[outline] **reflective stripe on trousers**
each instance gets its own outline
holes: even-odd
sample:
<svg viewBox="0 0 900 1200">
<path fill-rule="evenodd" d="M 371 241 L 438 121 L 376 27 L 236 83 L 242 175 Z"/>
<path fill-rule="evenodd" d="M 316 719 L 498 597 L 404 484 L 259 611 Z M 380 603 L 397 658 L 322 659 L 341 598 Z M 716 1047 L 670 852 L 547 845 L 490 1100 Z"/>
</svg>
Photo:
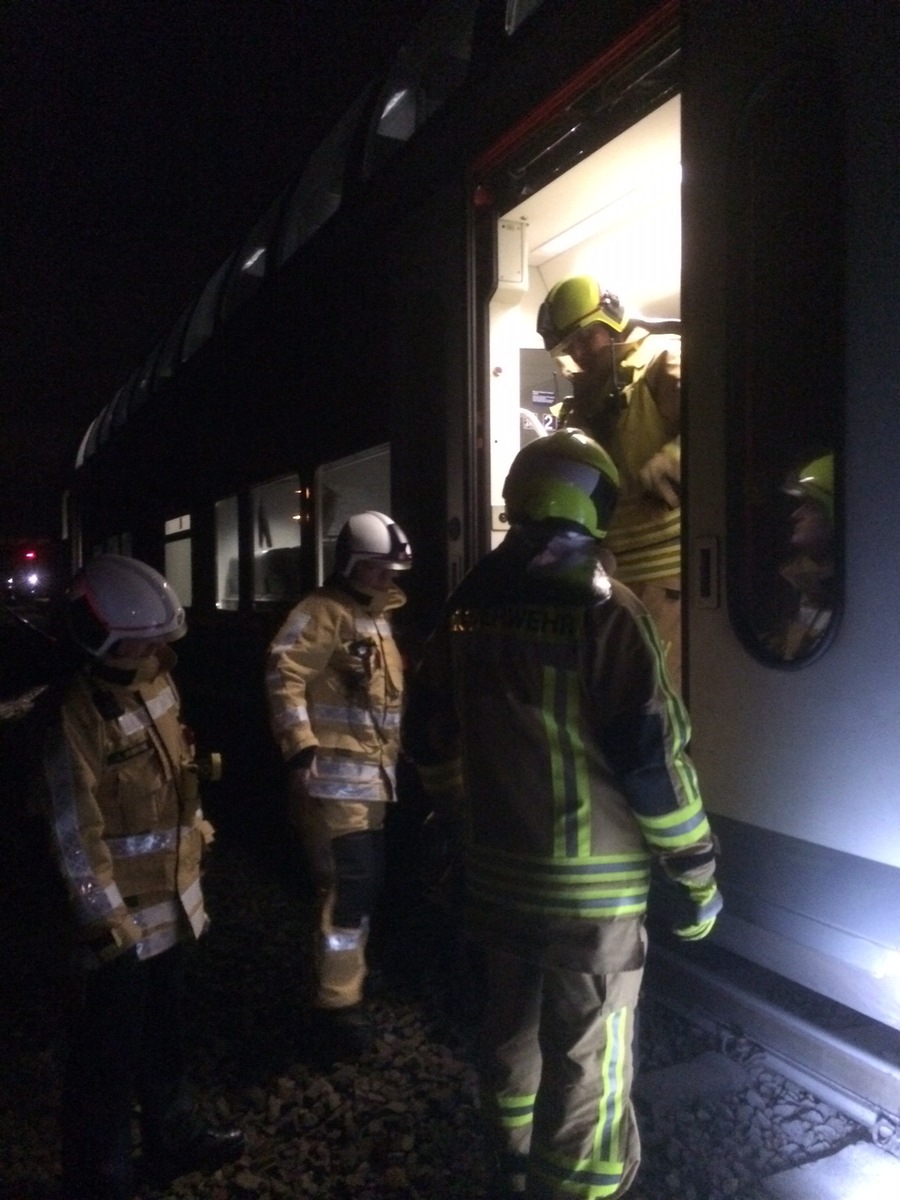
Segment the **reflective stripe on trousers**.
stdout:
<svg viewBox="0 0 900 1200">
<path fill-rule="evenodd" d="M 495 1144 L 508 1186 L 530 1200 L 612 1200 L 623 1195 L 634 1179 L 640 1160 L 640 1143 L 631 1100 L 633 1015 L 644 969 L 597 976 L 547 969 L 487 948 L 486 955 L 488 1001 L 482 1027 L 481 1082 L 485 1111 L 493 1116 Z"/>
</svg>

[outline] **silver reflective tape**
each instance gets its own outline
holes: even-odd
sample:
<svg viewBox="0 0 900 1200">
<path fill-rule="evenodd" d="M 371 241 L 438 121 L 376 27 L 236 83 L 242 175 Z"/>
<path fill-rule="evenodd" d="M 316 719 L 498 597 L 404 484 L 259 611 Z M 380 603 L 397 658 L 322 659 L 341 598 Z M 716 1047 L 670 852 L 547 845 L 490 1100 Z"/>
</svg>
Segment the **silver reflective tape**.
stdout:
<svg viewBox="0 0 900 1200">
<path fill-rule="evenodd" d="M 44 761 L 51 802 L 52 834 L 57 847 L 61 869 L 78 902 L 80 919 L 87 924 L 108 916 L 110 912 L 122 906 L 122 897 L 116 884 L 103 885 L 93 869 L 77 819 L 75 800 L 76 792 L 70 752 L 61 727 L 54 725 L 48 733 Z"/>
<path fill-rule="evenodd" d="M 275 723 L 278 729 L 289 729 L 294 728 L 299 725 L 310 725 L 308 711 L 305 705 L 298 705 L 287 709 L 276 715 Z"/>
<path fill-rule="evenodd" d="M 165 686 L 158 694 L 145 702 L 144 708 L 125 713 L 116 720 L 122 732 L 129 736 L 148 726 L 151 720 L 156 720 L 175 707 L 175 698 L 170 686 Z"/>
<path fill-rule="evenodd" d="M 163 925 L 177 925 L 178 909 L 174 899 L 164 901 L 141 909 L 131 910 L 130 914 L 132 918 L 142 931 L 149 931 Z"/>
<path fill-rule="evenodd" d="M 371 711 L 365 708 L 345 706 L 319 705 L 315 707 L 316 718 L 336 726 L 366 727 L 391 728 L 399 727 L 400 721 L 400 710 L 391 711 L 384 714 L 378 713 L 376 722 Z"/>
<path fill-rule="evenodd" d="M 329 758 L 320 753 L 315 760 L 312 774 L 315 779 L 327 778 L 361 782 L 371 781 L 380 777 L 380 770 L 379 765 L 348 758 Z"/>
<path fill-rule="evenodd" d="M 142 961 L 155 956 L 173 947 L 178 942 L 178 934 L 176 928 L 170 927 L 158 931 L 143 939 L 137 945 L 137 958 Z"/>
<path fill-rule="evenodd" d="M 312 616 L 307 612 L 303 611 L 296 614 L 292 614 L 276 636 L 277 640 L 273 641 L 270 649 L 272 654 L 279 654 L 291 650 L 300 635 L 310 622 Z"/>
<path fill-rule="evenodd" d="M 323 934 L 323 942 L 326 952 L 338 953 L 345 951 L 355 951 L 364 947 L 369 927 L 368 918 L 364 917 L 359 928 L 354 929 L 346 928 L 333 928 Z"/>
<path fill-rule="evenodd" d="M 179 839 L 179 830 L 174 828 L 146 833 L 131 835 L 122 838 L 108 839 L 107 843 L 113 858 L 131 858 L 143 855 L 175 850 Z M 191 832 L 191 828 L 183 825 L 180 829 L 180 836 L 185 837 Z"/>
</svg>

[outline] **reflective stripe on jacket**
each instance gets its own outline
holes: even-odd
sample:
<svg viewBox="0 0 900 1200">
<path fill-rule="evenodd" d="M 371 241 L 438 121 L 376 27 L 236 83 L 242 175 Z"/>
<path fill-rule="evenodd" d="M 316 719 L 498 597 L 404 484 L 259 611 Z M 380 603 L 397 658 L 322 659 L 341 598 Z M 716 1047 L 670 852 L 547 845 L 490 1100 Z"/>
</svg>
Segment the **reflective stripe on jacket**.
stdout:
<svg viewBox="0 0 900 1200">
<path fill-rule="evenodd" d="M 113 671 L 96 664 L 74 677 L 66 691 L 57 720 L 47 733 L 43 761 L 53 845 L 72 902 L 80 939 L 93 945 L 99 958 L 107 959 L 135 945 L 140 959 L 165 951 L 183 937 L 200 936 L 207 924 L 200 881 L 202 841 L 196 779 L 188 767 L 192 756 L 180 724 L 178 695 L 168 670 L 176 658 L 166 647 L 159 659 L 142 660 L 137 671 L 118 663 Z"/>
<path fill-rule="evenodd" d="M 309 794 L 321 798 L 357 802 L 393 800 L 403 689 L 402 659 L 391 632 L 389 613 L 406 602 L 403 593 L 395 587 L 369 601 L 365 595 L 329 582 L 306 597 L 292 610 L 270 646 L 266 682 L 273 733 L 286 761 L 309 747 L 316 751 L 307 782 Z"/>
<path fill-rule="evenodd" d="M 713 876 L 712 837 L 686 750 L 690 727 L 684 706 L 669 684 L 652 621 L 630 590 L 604 576 L 591 539 L 565 534 L 549 547 L 531 531 L 513 528 L 502 545 L 474 568 L 449 601 L 444 620 L 429 642 L 413 687 L 405 724 L 405 743 L 439 809 L 461 804 L 466 828 L 466 874 L 471 931 L 497 948 L 551 966 L 590 973 L 632 969 L 647 901 L 651 858 L 657 858 L 673 877 L 696 882 Z"/>
</svg>

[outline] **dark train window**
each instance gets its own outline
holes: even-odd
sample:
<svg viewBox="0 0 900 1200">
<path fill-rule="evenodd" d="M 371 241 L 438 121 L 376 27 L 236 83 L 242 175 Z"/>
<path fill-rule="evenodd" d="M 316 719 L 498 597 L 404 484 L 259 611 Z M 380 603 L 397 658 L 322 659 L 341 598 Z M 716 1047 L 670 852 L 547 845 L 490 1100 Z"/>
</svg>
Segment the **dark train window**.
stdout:
<svg viewBox="0 0 900 1200">
<path fill-rule="evenodd" d="M 541 7 L 543 0 L 507 0 L 506 8 L 505 29 L 507 35 L 513 35 L 526 19 Z"/>
<path fill-rule="evenodd" d="M 844 395 L 844 264 L 842 126 L 837 70 L 830 63 L 797 62 L 766 82 L 749 101 L 735 141 L 730 185 L 733 220 L 728 280 L 729 395 L 727 409 L 728 495 L 728 591 L 731 620 L 748 651 L 767 664 L 786 667 L 807 664 L 826 648 L 838 627 L 842 594 L 842 553 L 841 457 Z"/>
<path fill-rule="evenodd" d="M 375 121 L 365 153 L 362 174 L 367 179 L 436 112 L 465 80 L 471 52 L 472 33 L 477 5 L 475 0 L 442 0 L 429 10 L 427 17 L 416 33 L 402 48 L 391 69 L 377 105 Z"/>
<path fill-rule="evenodd" d="M 189 320 L 181 347 L 181 361 L 186 362 L 212 335 L 216 327 L 219 301 L 226 276 L 234 258 L 233 253 L 216 271 L 206 283 Z"/>
</svg>

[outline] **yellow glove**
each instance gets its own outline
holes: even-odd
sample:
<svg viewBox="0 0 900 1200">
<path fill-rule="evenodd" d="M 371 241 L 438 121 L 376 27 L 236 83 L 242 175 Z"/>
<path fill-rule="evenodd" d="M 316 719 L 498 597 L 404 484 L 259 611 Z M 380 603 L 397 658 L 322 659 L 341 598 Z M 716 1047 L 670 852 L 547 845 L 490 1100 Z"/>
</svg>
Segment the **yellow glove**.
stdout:
<svg viewBox="0 0 900 1200">
<path fill-rule="evenodd" d="M 643 486 L 647 492 L 661 499 L 671 508 L 677 508 L 680 504 L 680 456 L 668 448 L 664 448 L 651 457 L 640 470 L 640 478 Z"/>
</svg>

